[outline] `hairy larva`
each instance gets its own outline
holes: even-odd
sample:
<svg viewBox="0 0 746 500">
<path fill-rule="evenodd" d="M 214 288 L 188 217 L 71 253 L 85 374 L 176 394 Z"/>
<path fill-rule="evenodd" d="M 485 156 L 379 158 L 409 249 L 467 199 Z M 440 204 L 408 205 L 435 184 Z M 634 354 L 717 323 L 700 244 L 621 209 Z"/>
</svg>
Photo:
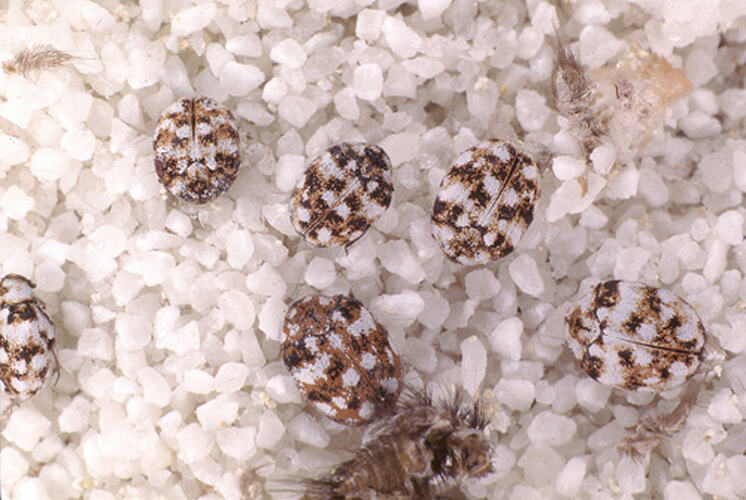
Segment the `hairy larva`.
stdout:
<svg viewBox="0 0 746 500">
<path fill-rule="evenodd" d="M 480 478 L 492 472 L 492 453 L 485 432 L 487 421 L 478 401 L 465 404 L 462 391 L 456 391 L 452 396 L 436 401 L 427 390 L 408 390 L 404 392 L 393 415 L 378 422 L 370 429 L 361 447 L 355 451 L 352 458 L 342 463 L 328 474 L 319 478 L 305 481 L 305 500 L 380 499 L 431 499 L 464 478 Z"/>
<path fill-rule="evenodd" d="M 195 98 L 184 98 L 171 105 L 161 114 L 156 127 L 153 147 L 155 168 L 159 180 L 171 194 L 183 200 L 200 204 L 209 202 L 228 190 L 236 178 L 240 164 L 239 137 L 232 113 L 212 99 L 204 96 Z"/>
<path fill-rule="evenodd" d="M 55 338 L 55 327 L 45 311 L 43 302 L 34 296 L 32 289 L 36 286 L 22 275 L 10 274 L 0 279 L 0 384 L 5 393 L 22 400 L 29 398 L 41 390 L 47 381 L 50 374 L 58 369 L 54 352 Z"/>
<path fill-rule="evenodd" d="M 11 59 L 3 62 L 2 66 L 5 73 L 11 74 L 18 73 L 26 77 L 33 71 L 55 68 L 64 65 L 75 57 L 65 52 L 59 50 L 48 44 L 40 44 L 22 50 Z"/>
</svg>

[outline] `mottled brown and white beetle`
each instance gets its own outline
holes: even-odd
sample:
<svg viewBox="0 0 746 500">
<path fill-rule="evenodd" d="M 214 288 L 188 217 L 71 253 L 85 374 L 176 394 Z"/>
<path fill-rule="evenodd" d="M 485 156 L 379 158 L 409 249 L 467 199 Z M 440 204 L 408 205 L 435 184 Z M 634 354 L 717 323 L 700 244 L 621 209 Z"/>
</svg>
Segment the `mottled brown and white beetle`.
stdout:
<svg viewBox="0 0 746 500">
<path fill-rule="evenodd" d="M 17 399 L 24 400 L 33 396 L 43 388 L 51 374 L 57 371 L 58 367 L 54 351 L 55 341 L 55 327 L 45 311 L 43 302 L 33 295 L 34 284 L 25 277 L 15 274 L 8 274 L 0 280 L 0 385 L 5 393 Z"/>
<path fill-rule="evenodd" d="M 462 264 L 477 264 L 499 259 L 512 252 L 533 220 L 534 207 L 540 196 L 539 169 L 531 156 L 516 143 L 493 139 L 474 146 L 459 155 L 442 181 L 433 205 L 431 217 L 433 226 L 432 233 L 449 259 Z"/>
<path fill-rule="evenodd" d="M 160 182 L 165 186 L 169 193 L 182 200 L 202 204 L 209 202 L 228 190 L 235 180 L 240 164 L 239 137 L 232 113 L 212 99 L 204 96 L 195 98 L 184 98 L 169 106 L 161 115 L 158 121 L 154 137 L 155 170 Z"/>
</svg>

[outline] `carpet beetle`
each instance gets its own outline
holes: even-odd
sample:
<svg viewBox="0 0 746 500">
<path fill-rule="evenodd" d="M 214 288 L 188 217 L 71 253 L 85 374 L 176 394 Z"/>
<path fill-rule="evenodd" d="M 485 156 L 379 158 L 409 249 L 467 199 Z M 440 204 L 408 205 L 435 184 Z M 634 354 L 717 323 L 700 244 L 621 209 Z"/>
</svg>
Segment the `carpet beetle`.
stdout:
<svg viewBox="0 0 746 500">
<path fill-rule="evenodd" d="M 315 294 L 296 301 L 289 309 L 283 325 L 282 354 L 284 362 L 306 399 L 329 418 L 340 423 L 355 425 L 368 422 L 379 414 L 390 411 L 399 395 L 401 373 L 400 360 L 389 344 L 388 333 L 355 298 L 343 295 L 328 296 Z"/>
<path fill-rule="evenodd" d="M 4 391 L 12 397 L 24 400 L 38 393 L 45 384 L 50 373 L 58 369 L 54 352 L 55 338 L 55 330 L 52 322 L 45 312 L 43 302 L 35 297 L 32 290 L 36 286 L 22 275 L 8 274 L 0 280 L 0 382 Z"/>
<path fill-rule="evenodd" d="M 635 391 L 662 391 L 680 386 L 696 373 L 704 356 L 705 330 L 702 321 L 692 306 L 671 292 L 639 283 L 614 280 L 594 285 L 565 318 L 565 332 L 569 346 L 585 371 L 600 383 Z"/>
<path fill-rule="evenodd" d="M 239 136 L 231 112 L 211 98 L 206 97 L 182 98 L 170 106 L 161 114 L 156 127 L 154 140 L 155 170 L 160 181 L 172 195 L 186 201 L 201 204 L 211 201 L 230 188 L 236 177 L 240 165 Z"/>
<path fill-rule="evenodd" d="M 296 231 L 310 243 L 319 247 L 350 245 L 363 236 L 370 226 L 385 213 L 390 204 L 393 193 L 392 168 L 390 158 L 383 149 L 376 145 L 365 143 L 356 144 L 344 142 L 333 146 L 311 161 L 295 187 L 290 204 L 291 220 Z"/>
<path fill-rule="evenodd" d="M 402 396 L 394 414 L 376 423 L 366 436 L 362 446 L 352 457 L 321 478 L 304 481 L 306 489 L 304 498 L 311 500 L 354 498 L 358 499 L 405 498 L 432 499 L 466 477 L 479 478 L 492 472 L 492 452 L 484 430 L 487 425 L 487 420 L 478 402 L 466 404 L 462 401 L 463 393 L 459 390 L 451 397 L 435 402 L 427 391 L 414 391 L 407 389 Z"/>
<path fill-rule="evenodd" d="M 540 195 L 539 170 L 532 157 L 515 143 L 493 139 L 468 149 L 459 155 L 442 181 L 432 209 L 432 233 L 449 259 L 462 264 L 478 264 L 501 258 L 511 253 L 533 220 L 534 207 Z"/>
</svg>

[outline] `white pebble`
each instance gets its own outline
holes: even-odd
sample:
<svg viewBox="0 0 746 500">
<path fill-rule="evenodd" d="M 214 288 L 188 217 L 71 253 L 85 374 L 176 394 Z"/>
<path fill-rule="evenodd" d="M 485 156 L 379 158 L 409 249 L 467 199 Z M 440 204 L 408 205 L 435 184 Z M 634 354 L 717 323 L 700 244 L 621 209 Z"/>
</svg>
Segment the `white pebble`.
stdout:
<svg viewBox="0 0 746 500">
<path fill-rule="evenodd" d="M 52 498 L 47 491 L 41 479 L 37 477 L 25 477 L 18 482 L 13 489 L 12 495 L 9 496 L 12 498 L 23 499 L 46 500 L 52 500 Z"/>
<path fill-rule="evenodd" d="M 257 88 L 265 79 L 265 74 L 257 67 L 253 65 L 239 63 L 231 61 L 226 64 L 220 73 L 220 85 L 222 90 L 232 96 L 243 96 Z"/>
<path fill-rule="evenodd" d="M 240 391 L 244 385 L 246 380 L 249 375 L 249 368 L 245 363 L 233 362 L 227 362 L 220 366 L 217 373 L 214 378 L 214 387 L 217 392 L 222 393 L 234 393 Z"/>
<path fill-rule="evenodd" d="M 218 446 L 223 453 L 239 461 L 243 461 L 251 457 L 256 451 L 256 427 L 228 427 L 217 431 L 216 440 Z"/>
<path fill-rule="evenodd" d="M 715 229 L 720 240 L 725 244 L 734 246 L 740 244 L 743 240 L 743 231 L 744 217 L 740 212 L 733 210 L 729 210 L 719 216 L 716 224 Z"/>
<path fill-rule="evenodd" d="M 678 121 L 679 128 L 690 138 L 695 139 L 699 139 L 714 136 L 721 132 L 721 125 L 717 118 L 700 111 L 693 111 Z"/>
<path fill-rule="evenodd" d="M 545 286 L 536 263 L 529 255 L 522 254 L 509 264 L 509 273 L 514 282 L 523 292 L 533 296 L 539 296 L 544 290 Z"/>
<path fill-rule="evenodd" d="M 584 171 L 586 167 L 585 160 L 571 156 L 560 155 L 553 158 L 552 169 L 556 177 L 561 180 L 566 180 L 575 178 L 581 175 Z"/>
<path fill-rule="evenodd" d="M 606 406 L 612 390 L 612 387 L 601 384 L 588 377 L 582 377 L 577 383 L 575 387 L 575 395 L 578 404 L 591 412 L 598 411 Z"/>
<path fill-rule="evenodd" d="M 269 338 L 276 341 L 280 340 L 280 332 L 284 317 L 287 311 L 287 306 L 283 300 L 279 297 L 270 297 L 265 303 L 258 316 L 258 328 Z"/>
<path fill-rule="evenodd" d="M 423 301 L 423 310 L 417 319 L 421 323 L 426 327 L 432 329 L 440 328 L 450 314 L 450 304 L 448 300 L 442 296 L 431 292 L 423 292 L 420 294 Z"/>
<path fill-rule="evenodd" d="M 185 391 L 197 394 L 208 394 L 214 390 L 214 379 L 211 375 L 204 371 L 195 369 L 187 371 L 184 375 L 183 382 L 183 386 Z"/>
<path fill-rule="evenodd" d="M 0 471 L 0 480 L 2 483 L 3 491 L 7 491 L 12 488 L 16 481 L 26 476 L 29 468 L 29 463 L 20 452 L 11 446 L 3 446 L 0 452 L 0 463 L 2 463 L 2 468 Z"/>
<path fill-rule="evenodd" d="M 165 227 L 177 235 L 184 237 L 188 236 L 192 230 L 191 217 L 176 209 L 172 209 L 167 216 L 164 223 Z"/>
<path fill-rule="evenodd" d="M 109 361 L 113 359 L 113 343 L 111 337 L 107 331 L 99 328 L 86 328 L 81 331 L 77 347 L 77 353 L 81 356 L 93 359 L 99 359 L 105 361 Z"/>
<path fill-rule="evenodd" d="M 307 58 L 306 52 L 300 44 L 294 39 L 288 38 L 276 43 L 270 52 L 270 59 L 275 62 L 295 69 L 302 67 Z"/>
<path fill-rule="evenodd" d="M 138 382 L 143 389 L 143 399 L 149 403 L 162 408 L 168 405 L 171 399 L 172 390 L 164 377 L 153 368 L 146 366 L 137 371 L 137 378 Z"/>
<path fill-rule="evenodd" d="M 320 290 L 322 290 L 332 285 L 336 278 L 336 272 L 334 264 L 332 261 L 321 257 L 315 257 L 308 265 L 304 274 L 304 281 L 309 285 Z"/>
<path fill-rule="evenodd" d="M 330 436 L 319 423 L 306 412 L 300 413 L 288 423 L 287 429 L 290 435 L 297 441 L 321 448 L 325 448 L 328 444 L 330 440 Z"/>
<path fill-rule="evenodd" d="M 127 241 L 127 236 L 121 228 L 111 224 L 101 224 L 96 230 L 91 233 L 88 237 L 96 246 L 101 251 L 108 256 L 112 257 L 116 257 L 126 249 Z"/>
<path fill-rule="evenodd" d="M 316 104 L 311 100 L 301 96 L 293 95 L 287 95 L 279 102 L 278 110 L 280 117 L 288 122 L 292 125 L 298 128 L 303 127 L 317 110 Z"/>
<path fill-rule="evenodd" d="M 674 480 L 669 482 L 664 488 L 663 495 L 664 500 L 702 500 L 702 497 L 695 486 L 690 481 L 678 481 Z"/>
<path fill-rule="evenodd" d="M 269 103 L 277 104 L 287 95 L 288 89 L 287 83 L 282 79 L 278 77 L 272 77 L 265 85 L 262 92 L 262 99 Z"/>
<path fill-rule="evenodd" d="M 707 409 L 708 414 L 717 421 L 726 424 L 737 424 L 742 422 L 743 416 L 737 405 L 739 402 L 737 397 L 728 389 L 722 389 L 715 394 Z"/>
<path fill-rule="evenodd" d="M 235 269 L 241 269 L 246 265 L 253 255 L 254 251 L 253 241 L 250 234 L 247 230 L 237 229 L 226 235 L 226 245 L 227 261 L 230 266 Z"/>
<path fill-rule="evenodd" d="M 608 174 L 616 161 L 617 155 L 615 148 L 608 144 L 603 144 L 593 150 L 589 156 L 592 163 L 593 170 L 600 175 L 604 175 Z"/>
<path fill-rule="evenodd" d="M 606 29 L 600 26 L 586 26 L 581 32 L 579 38 L 579 61 L 590 68 L 596 68 L 602 66 L 615 55 L 626 47 L 625 42 L 618 39 Z"/>
<path fill-rule="evenodd" d="M 158 30 L 163 20 L 163 9 L 162 0 L 141 0 L 140 5 L 142 10 L 141 15 L 145 24 L 150 31 L 154 32 Z"/>
<path fill-rule="evenodd" d="M 382 266 L 391 273 L 399 275 L 411 284 L 419 284 L 425 277 L 425 272 L 420 263 L 406 242 L 402 240 L 394 240 L 381 245 L 378 249 L 377 254 Z"/>
<path fill-rule="evenodd" d="M 523 324 L 520 318 L 516 317 L 511 317 L 500 322 L 489 335 L 489 341 L 493 351 L 512 361 L 516 361 L 520 360 L 522 348 L 521 337 L 523 330 Z"/>
<path fill-rule="evenodd" d="M 116 343 L 127 351 L 138 351 L 145 348 L 150 343 L 152 328 L 152 324 L 150 320 L 144 316 L 122 313 L 117 318 L 115 324 L 115 330 L 117 334 Z"/>
<path fill-rule="evenodd" d="M 420 12 L 424 20 L 427 20 L 439 17 L 451 4 L 451 0 L 418 0 L 417 4 Z"/>
<path fill-rule="evenodd" d="M 268 449 L 274 448 L 281 439 L 285 431 L 285 427 L 274 411 L 268 410 L 261 415 L 259 422 L 259 428 L 256 440 L 256 445 L 261 448 Z"/>
<path fill-rule="evenodd" d="M 381 140 L 379 145 L 389 156 L 394 167 L 398 166 L 402 163 L 410 161 L 416 158 L 419 152 L 420 144 L 420 136 L 416 134 L 404 132 L 390 135 Z"/>
<path fill-rule="evenodd" d="M 527 432 L 528 439 L 534 444 L 541 444 L 556 447 L 568 443 L 573 437 L 577 429 L 577 425 L 574 420 L 563 415 L 556 414 L 548 409 L 537 414 L 532 420 L 528 427 Z"/>
<path fill-rule="evenodd" d="M 642 463 L 631 456 L 627 455 L 623 455 L 620 461 L 617 465 L 616 476 L 619 486 L 623 491 L 629 494 L 639 493 L 645 490 L 646 486 L 646 467 Z"/>
<path fill-rule="evenodd" d="M 406 290 L 398 294 L 384 294 L 380 295 L 371 301 L 371 307 L 374 311 L 377 319 L 382 322 L 389 325 L 403 328 L 410 325 L 423 311 L 425 306 L 424 301 L 417 292 L 410 290 Z"/>
<path fill-rule="evenodd" d="M 0 158 L 2 158 L 4 163 L 11 166 L 26 162 L 29 156 L 29 147 L 22 139 L 4 134 L 0 134 Z"/>
<path fill-rule="evenodd" d="M 229 290 L 220 294 L 218 298 L 218 307 L 224 318 L 241 330 L 246 330 L 250 328 L 254 322 L 256 316 L 253 302 L 249 296 L 242 292 L 237 290 Z"/>
<path fill-rule="evenodd" d="M 217 8 L 215 3 L 207 2 L 196 6 L 179 11 L 171 20 L 171 32 L 178 37 L 183 37 L 197 31 L 201 30 L 211 23 L 216 13 Z"/>
<path fill-rule="evenodd" d="M 407 59 L 413 56 L 417 53 L 423 42 L 422 38 L 401 19 L 394 17 L 387 17 L 383 23 L 382 30 L 387 43 L 393 52 L 403 59 Z"/>
<path fill-rule="evenodd" d="M 297 183 L 298 179 L 302 176 L 305 169 L 305 157 L 297 154 L 284 154 L 278 160 L 275 169 L 275 182 L 278 188 L 284 192 L 289 192 L 293 190 Z"/>
<path fill-rule="evenodd" d="M 29 166 L 32 174 L 41 181 L 55 181 L 61 178 L 68 168 L 70 159 L 66 154 L 59 150 L 45 147 L 40 147 L 33 154 Z"/>
<path fill-rule="evenodd" d="M 287 285 L 284 280 L 269 263 L 265 263 L 256 271 L 248 275 L 246 279 L 246 286 L 250 292 L 260 295 L 271 296 L 280 296 L 285 294 Z"/>
<path fill-rule="evenodd" d="M 493 298 L 499 293 L 501 286 L 499 281 L 493 271 L 486 268 L 482 268 L 471 272 L 465 276 L 464 284 L 466 293 L 469 298 L 480 301 Z"/>
<path fill-rule="evenodd" d="M 188 464 L 194 463 L 208 456 L 214 445 L 214 441 L 210 434 L 197 423 L 190 423 L 178 432 L 176 436 L 179 458 Z"/>
<path fill-rule="evenodd" d="M 356 120 L 359 118 L 360 110 L 356 99 L 355 90 L 348 87 L 346 87 L 335 94 L 334 99 L 335 109 L 340 116 L 349 120 Z"/>
<path fill-rule="evenodd" d="M 87 129 L 79 129 L 66 132 L 63 136 L 61 142 L 62 149 L 72 158 L 76 160 L 83 161 L 90 160 L 94 152 L 96 141 L 93 132 Z"/>
<path fill-rule="evenodd" d="M 256 34 L 252 33 L 251 34 L 241 35 L 227 39 L 225 45 L 226 50 L 236 55 L 255 58 L 261 56 L 262 52 L 262 47 L 260 38 Z"/>
<path fill-rule="evenodd" d="M 643 267 L 651 257 L 651 253 L 647 250 L 643 248 L 632 247 L 634 248 L 625 248 L 618 251 L 614 271 L 614 276 L 618 279 L 630 281 L 634 281 L 638 279 Z"/>
<path fill-rule="evenodd" d="M 460 348 L 462 357 L 461 366 L 462 386 L 471 396 L 475 396 L 480 385 L 486 373 L 487 357 L 486 351 L 481 341 L 475 336 L 471 336 L 462 342 Z"/>
<path fill-rule="evenodd" d="M 301 403 L 301 396 L 294 379 L 290 376 L 286 375 L 276 375 L 267 382 L 265 389 L 273 400 L 281 404 L 290 403 Z"/>
<path fill-rule="evenodd" d="M 695 48 L 690 50 L 684 63 L 684 70 L 695 88 L 702 86 L 718 74 L 718 68 L 713 53 L 699 48 Z M 679 5 L 685 2 L 678 2 Z"/>
<path fill-rule="evenodd" d="M 534 399 L 535 389 L 534 384 L 526 380 L 511 378 L 501 378 L 494 390 L 497 400 L 512 410 L 521 412 L 528 410 Z"/>
<path fill-rule="evenodd" d="M 376 9 L 366 9 L 368 8 L 362 10 L 358 13 L 355 28 L 355 35 L 361 39 L 369 42 L 373 42 L 379 38 L 386 15 L 385 11 Z"/>
<path fill-rule="evenodd" d="M 702 179 L 706 187 L 712 191 L 718 193 L 722 193 L 731 188 L 733 181 L 733 171 L 730 164 L 731 158 L 723 152 L 719 152 L 710 153 L 703 156 L 699 163 L 699 169 L 702 174 Z"/>
<path fill-rule="evenodd" d="M 47 433 L 51 426 L 51 422 L 34 408 L 30 407 L 18 407 L 13 412 L 7 422 L 2 432 L 3 437 L 24 451 L 30 452 L 41 438 Z"/>
<path fill-rule="evenodd" d="M 517 56 L 528 61 L 534 58 L 542 47 L 544 40 L 544 33 L 532 26 L 526 26 L 521 31 L 518 38 Z"/>
<path fill-rule="evenodd" d="M 372 63 L 359 65 L 353 72 L 353 86 L 356 96 L 362 100 L 371 101 L 378 99 L 381 95 L 383 87 L 383 76 L 381 68 L 378 64 Z"/>
<path fill-rule="evenodd" d="M 94 407 L 84 396 L 76 396 L 63 408 L 58 417 L 57 421 L 60 431 L 66 433 L 72 433 L 83 432 L 89 428 L 89 414 Z"/>
<path fill-rule="evenodd" d="M 26 217 L 27 213 L 34 208 L 34 199 L 16 185 L 11 185 L 5 192 L 0 199 L 0 208 L 7 217 L 14 220 L 20 220 Z"/>
<path fill-rule="evenodd" d="M 218 396 L 197 407 L 195 413 L 197 418 L 203 429 L 208 430 L 220 429 L 229 425 L 238 417 L 239 404 L 225 396 Z"/>
<path fill-rule="evenodd" d="M 555 484 L 556 491 L 562 496 L 570 498 L 577 498 L 585 476 L 587 467 L 586 461 L 580 457 L 572 457 L 565 465 L 562 470 L 558 475 Z"/>
<path fill-rule="evenodd" d="M 428 79 L 433 78 L 443 72 L 445 68 L 442 62 L 433 58 L 425 56 L 422 56 L 404 61 L 402 65 L 405 69 L 421 78 Z M 494 95 L 495 102 L 498 96 L 497 91 Z"/>
<path fill-rule="evenodd" d="M 534 131 L 541 130 L 552 111 L 546 105 L 546 98 L 534 90 L 526 89 L 522 89 L 517 92 L 515 102 L 516 118 L 524 129 L 528 131 Z"/>
</svg>

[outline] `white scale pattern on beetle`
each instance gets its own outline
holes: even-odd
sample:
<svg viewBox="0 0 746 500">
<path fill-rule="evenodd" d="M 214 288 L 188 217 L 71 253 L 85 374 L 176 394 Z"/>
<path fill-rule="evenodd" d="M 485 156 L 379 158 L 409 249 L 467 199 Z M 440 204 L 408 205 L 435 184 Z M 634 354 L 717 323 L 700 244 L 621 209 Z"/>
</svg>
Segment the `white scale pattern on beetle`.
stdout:
<svg viewBox="0 0 746 500">
<path fill-rule="evenodd" d="M 43 303 L 35 297 L 32 290 L 34 286 L 29 280 L 19 275 L 9 274 L 0 281 L 0 384 L 3 390 L 12 397 L 24 400 L 34 395 L 43 388 L 50 374 L 57 371 L 57 365 L 54 353 L 55 335 L 54 325 L 45 312 Z"/>
<path fill-rule="evenodd" d="M 582 297 L 566 318 L 566 334 L 569 346 L 585 371 L 600 383 L 630 390 L 660 391 L 678 387 L 696 373 L 702 360 L 705 341 L 704 327 L 694 308 L 671 292 L 637 283 L 613 280 L 598 284 Z"/>
</svg>

